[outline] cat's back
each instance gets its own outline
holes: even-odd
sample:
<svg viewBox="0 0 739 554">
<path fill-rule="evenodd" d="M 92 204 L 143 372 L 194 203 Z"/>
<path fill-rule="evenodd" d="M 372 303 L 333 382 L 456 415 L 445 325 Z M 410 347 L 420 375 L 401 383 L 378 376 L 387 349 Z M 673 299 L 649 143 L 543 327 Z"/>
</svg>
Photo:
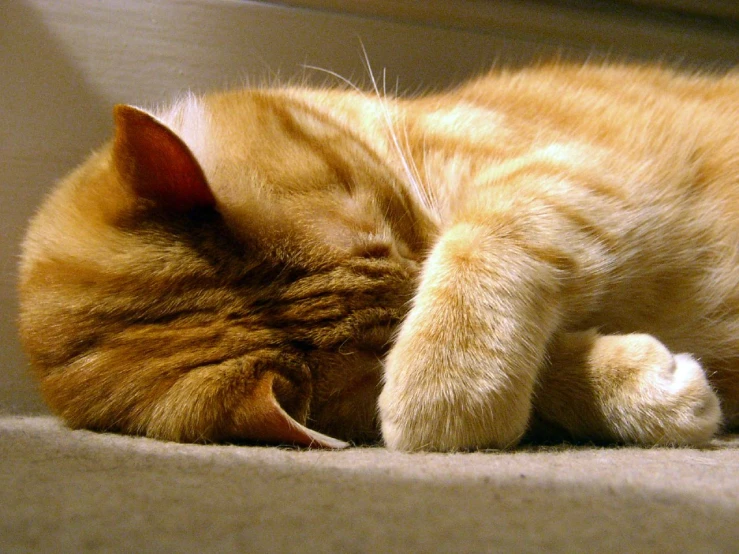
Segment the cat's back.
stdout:
<svg viewBox="0 0 739 554">
<path fill-rule="evenodd" d="M 450 96 L 456 101 L 496 109 L 503 109 L 512 122 L 527 122 L 545 132 L 550 128 L 580 133 L 600 142 L 634 137 L 626 135 L 639 126 L 648 125 L 653 132 L 664 126 L 673 127 L 691 120 L 692 128 L 704 130 L 702 125 L 711 123 L 716 133 L 729 133 L 739 112 L 739 71 L 716 73 L 683 72 L 653 65 L 589 65 L 553 64 L 516 71 L 502 71 L 491 73 L 461 88 Z"/>
<path fill-rule="evenodd" d="M 652 196 L 656 187 L 682 195 L 687 191 L 720 200 L 721 211 L 739 215 L 739 145 L 736 124 L 739 114 L 739 72 L 710 73 L 682 72 L 657 66 L 552 64 L 528 69 L 495 71 L 451 92 L 419 99 L 409 107 L 410 125 L 416 144 L 422 144 L 413 154 L 416 164 L 426 169 L 438 160 L 435 170 L 444 175 L 445 165 L 468 166 L 493 173 L 513 160 L 539 159 L 544 163 L 562 163 L 583 168 L 600 167 L 603 175 L 610 174 L 617 188 L 619 183 L 631 193 Z"/>
</svg>

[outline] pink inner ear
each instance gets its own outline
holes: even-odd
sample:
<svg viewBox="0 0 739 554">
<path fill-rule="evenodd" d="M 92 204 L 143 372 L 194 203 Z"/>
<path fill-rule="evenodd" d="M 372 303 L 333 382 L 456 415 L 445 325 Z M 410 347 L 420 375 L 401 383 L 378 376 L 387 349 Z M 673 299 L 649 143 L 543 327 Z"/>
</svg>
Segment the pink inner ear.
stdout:
<svg viewBox="0 0 739 554">
<path fill-rule="evenodd" d="M 116 131 L 113 149 L 113 159 L 118 170 L 131 186 L 138 196 L 154 201 L 162 207 L 176 211 L 183 212 L 199 207 L 207 207 L 215 205 L 215 199 L 205 177 L 203 170 L 186 144 L 168 127 L 149 114 L 131 106 L 117 105 L 114 109 Z"/>
</svg>

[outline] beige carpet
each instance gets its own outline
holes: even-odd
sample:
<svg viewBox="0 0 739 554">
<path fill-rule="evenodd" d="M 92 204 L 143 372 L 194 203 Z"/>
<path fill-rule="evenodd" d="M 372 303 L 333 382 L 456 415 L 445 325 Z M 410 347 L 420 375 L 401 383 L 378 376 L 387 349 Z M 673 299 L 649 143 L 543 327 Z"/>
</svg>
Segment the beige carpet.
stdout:
<svg viewBox="0 0 739 554">
<path fill-rule="evenodd" d="M 399 454 L 379 448 L 350 449 L 345 451 L 304 451 L 265 447 L 180 445 L 144 439 L 68 430 L 52 417 L 7 416 L 0 419 L 0 552 L 613 552 L 739 552 L 739 436 L 724 437 L 702 450 L 578 447 L 564 446 L 466 454 Z"/>
</svg>

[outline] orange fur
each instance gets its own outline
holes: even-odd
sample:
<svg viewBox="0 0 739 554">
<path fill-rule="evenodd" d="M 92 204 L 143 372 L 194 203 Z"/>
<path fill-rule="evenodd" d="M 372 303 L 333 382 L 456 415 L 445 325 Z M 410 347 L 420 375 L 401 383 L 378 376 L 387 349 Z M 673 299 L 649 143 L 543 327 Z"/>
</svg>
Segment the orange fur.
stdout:
<svg viewBox="0 0 739 554">
<path fill-rule="evenodd" d="M 154 117 L 131 107 L 116 108 L 116 138 L 58 185 L 30 225 L 21 266 L 21 335 L 47 401 L 70 425 L 186 441 L 261 440 L 340 446 L 323 433 L 345 440 L 374 440 L 379 430 L 389 448 L 450 450 L 514 445 L 534 422 L 564 430 L 570 437 L 642 444 L 700 444 L 720 428 L 739 424 L 739 177 L 739 76 L 683 75 L 655 67 L 553 65 L 486 76 L 450 92 L 403 101 L 350 91 L 294 87 L 229 92 L 185 99 Z"/>
</svg>

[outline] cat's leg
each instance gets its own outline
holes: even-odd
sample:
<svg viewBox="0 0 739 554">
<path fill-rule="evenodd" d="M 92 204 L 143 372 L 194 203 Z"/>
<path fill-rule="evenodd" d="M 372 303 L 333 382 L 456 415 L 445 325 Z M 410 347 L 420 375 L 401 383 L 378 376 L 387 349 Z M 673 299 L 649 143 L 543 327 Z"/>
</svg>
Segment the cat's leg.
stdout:
<svg viewBox="0 0 739 554">
<path fill-rule="evenodd" d="M 503 448 L 516 444 L 527 428 L 530 415 L 532 391 L 546 354 L 546 345 L 559 319 L 557 270 L 547 262 L 525 251 L 508 238 L 483 224 L 457 224 L 444 233 L 425 263 L 419 288 L 408 316 L 401 325 L 397 339 L 386 360 L 384 387 L 379 400 L 383 439 L 389 448 L 407 450 L 450 450 L 493 447 Z"/>
<path fill-rule="evenodd" d="M 570 436 L 577 439 L 614 441 L 642 445 L 695 445 L 707 442 L 718 430 L 721 420 L 721 411 L 718 398 L 712 389 L 700 364 L 688 354 L 673 354 L 657 339 L 647 334 L 600 335 L 594 331 L 577 333 L 563 333 L 550 344 L 549 367 L 542 372 L 534 401 L 537 420 L 553 423 L 565 429 Z"/>
</svg>

